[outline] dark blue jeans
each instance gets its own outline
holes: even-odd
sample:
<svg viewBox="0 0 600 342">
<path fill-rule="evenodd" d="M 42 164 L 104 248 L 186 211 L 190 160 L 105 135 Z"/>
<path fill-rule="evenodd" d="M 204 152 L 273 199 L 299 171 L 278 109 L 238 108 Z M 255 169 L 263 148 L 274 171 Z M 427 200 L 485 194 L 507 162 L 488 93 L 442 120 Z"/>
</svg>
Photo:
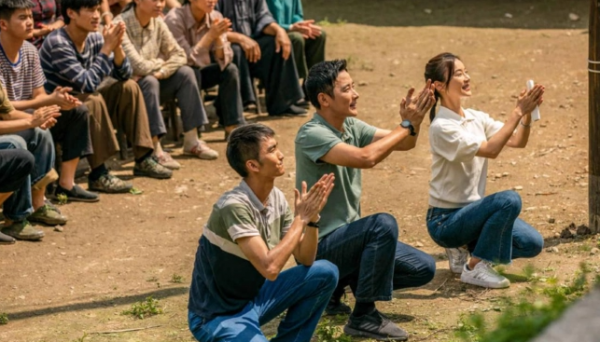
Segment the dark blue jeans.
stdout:
<svg viewBox="0 0 600 342">
<path fill-rule="evenodd" d="M 430 208 L 427 213 L 427 225 L 430 236 L 438 245 L 447 248 L 455 248 L 466 245 L 473 256 L 493 263 L 509 264 L 513 258 L 530 258 L 539 254 L 543 247 L 544 240 L 538 231 L 517 217 L 521 210 L 521 198 L 515 191 L 503 191 L 485 197 L 462 208 L 454 209 Z"/>
<path fill-rule="evenodd" d="M 350 285 L 357 302 L 388 301 L 392 299 L 392 291 L 398 289 L 421 286 L 432 280 L 435 273 L 435 261 L 431 256 L 419 250 L 398 241 L 398 228 L 395 218 L 388 214 L 376 214 L 361 219 L 341 227 L 323 238 L 319 243 L 317 254 L 317 259 L 324 259 L 330 261 L 338 267 L 340 275 L 340 281 L 335 293 L 341 295 L 345 286 Z"/>
<path fill-rule="evenodd" d="M 50 131 L 35 128 L 8 135 L 0 135 L 0 149 L 20 149 L 27 150 L 33 154 L 35 161 L 35 165 L 28 178 L 19 189 L 14 192 L 12 196 L 8 198 L 4 204 L 3 212 L 4 216 L 14 221 L 22 221 L 33 212 L 31 193 L 31 186 L 38 182 L 52 169 L 55 159 L 55 153 L 53 141 Z"/>
<path fill-rule="evenodd" d="M 259 327 L 275 318 L 287 309 L 287 314 L 279 325 L 277 336 L 270 340 L 274 342 L 309 342 L 319 320 L 338 281 L 338 270 L 334 265 L 326 261 L 316 261 L 311 267 L 297 266 L 280 273 L 275 281 L 267 280 L 254 300 L 246 305 L 242 311 L 229 316 L 220 316 L 210 320 L 206 320 L 190 311 L 188 315 L 189 328 L 196 339 L 202 342 L 259 342 L 268 341 Z"/>
</svg>

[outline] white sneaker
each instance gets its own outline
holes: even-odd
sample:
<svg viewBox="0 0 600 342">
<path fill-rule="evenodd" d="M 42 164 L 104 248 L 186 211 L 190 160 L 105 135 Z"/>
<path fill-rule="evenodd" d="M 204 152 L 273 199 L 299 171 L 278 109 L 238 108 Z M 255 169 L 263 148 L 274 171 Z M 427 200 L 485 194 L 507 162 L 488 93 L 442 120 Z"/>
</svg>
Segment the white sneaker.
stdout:
<svg viewBox="0 0 600 342">
<path fill-rule="evenodd" d="M 481 261 L 475 266 L 473 270 L 468 270 L 467 264 L 464 265 L 461 277 L 462 282 L 483 287 L 496 289 L 501 288 L 506 288 L 510 286 L 510 281 L 506 278 L 493 269 L 492 265 L 485 261 Z"/>
<path fill-rule="evenodd" d="M 446 248 L 446 253 L 448 257 L 449 263 L 449 267 L 452 273 L 461 274 L 463 270 L 464 266 L 467 262 L 470 254 L 467 248 L 463 247 L 457 248 Z"/>
</svg>

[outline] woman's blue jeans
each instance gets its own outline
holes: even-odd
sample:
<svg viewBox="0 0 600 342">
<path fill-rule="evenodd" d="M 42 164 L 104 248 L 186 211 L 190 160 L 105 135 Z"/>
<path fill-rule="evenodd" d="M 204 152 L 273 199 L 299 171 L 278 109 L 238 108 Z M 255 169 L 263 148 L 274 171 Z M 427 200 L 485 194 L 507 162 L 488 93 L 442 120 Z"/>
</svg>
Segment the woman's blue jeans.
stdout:
<svg viewBox="0 0 600 342">
<path fill-rule="evenodd" d="M 521 199 L 518 193 L 511 191 L 503 191 L 485 197 L 462 208 L 454 209 L 430 208 L 427 213 L 427 223 L 428 231 L 432 239 L 439 245 L 446 248 L 456 248 L 466 245 L 474 257 L 494 263 L 509 264 L 513 258 L 531 258 L 539 254 L 543 248 L 544 240 L 539 232 L 518 217 L 521 210 Z"/>
</svg>

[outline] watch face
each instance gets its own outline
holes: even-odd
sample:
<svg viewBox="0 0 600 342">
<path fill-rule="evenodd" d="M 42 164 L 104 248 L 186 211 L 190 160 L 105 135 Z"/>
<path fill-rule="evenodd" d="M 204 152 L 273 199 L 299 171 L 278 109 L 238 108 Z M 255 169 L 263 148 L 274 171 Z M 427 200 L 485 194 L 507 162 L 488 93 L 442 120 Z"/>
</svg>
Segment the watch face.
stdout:
<svg viewBox="0 0 600 342">
<path fill-rule="evenodd" d="M 401 126 L 405 128 L 409 128 L 411 125 L 410 121 L 406 120 L 405 120 L 401 122 Z"/>
</svg>

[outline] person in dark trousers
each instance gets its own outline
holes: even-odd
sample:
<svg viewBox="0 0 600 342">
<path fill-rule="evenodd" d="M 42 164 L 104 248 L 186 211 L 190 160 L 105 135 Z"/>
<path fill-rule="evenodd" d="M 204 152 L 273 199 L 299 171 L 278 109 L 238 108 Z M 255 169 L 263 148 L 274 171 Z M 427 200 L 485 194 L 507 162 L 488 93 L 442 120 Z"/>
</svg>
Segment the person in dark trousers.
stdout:
<svg viewBox="0 0 600 342">
<path fill-rule="evenodd" d="M 0 149 L 0 208 L 8 198 L 12 196 L 23 196 L 23 193 L 31 190 L 28 185 L 29 178 L 35 163 L 35 159 L 31 153 L 24 149 Z M 13 237 L 0 232 L 0 244 L 14 244 L 16 241 Z"/>
<path fill-rule="evenodd" d="M 245 1 L 231 0 L 219 0 L 216 9 L 232 22 L 231 31 L 227 33 L 227 39 L 231 42 L 234 55 L 233 60 L 239 71 L 242 98 L 244 105 L 257 102 L 253 86 L 253 78 L 259 78 L 266 91 L 266 104 L 269 115 L 273 116 L 289 114 L 294 115 L 305 115 L 307 110 L 295 104 L 304 99 L 304 94 L 300 86 L 291 48 L 291 43 L 286 31 L 277 23 L 271 14 L 264 0 L 249 0 Z"/>
<path fill-rule="evenodd" d="M 343 59 L 319 63 L 310 70 L 306 82 L 306 88 L 310 100 L 317 110 L 313 118 L 301 127 L 295 140 L 296 162 L 296 188 L 300 187 L 303 179 L 310 185 L 317 182 L 322 173 L 334 173 L 336 184 L 329 201 L 321 214 L 317 260 L 328 260 L 338 266 L 340 273 L 340 282 L 327 309 L 328 314 L 350 313 L 350 308 L 340 301 L 345 286 L 349 285 L 356 299 L 356 305 L 344 330 L 347 335 L 368 337 L 383 340 L 405 341 L 409 335 L 376 309 L 375 301 L 391 301 L 393 290 L 421 286 L 431 281 L 435 272 L 435 261 L 431 256 L 398 240 L 398 226 L 394 217 L 386 213 L 380 213 L 361 218 L 362 169 L 371 168 L 380 163 L 394 151 L 406 151 L 415 147 L 422 120 L 435 101 L 429 82 L 418 96 L 413 96 L 414 89 L 410 90 L 406 98 L 401 101 L 400 112 L 401 124 L 391 131 L 374 127 L 356 118 L 358 94 Z"/>
<path fill-rule="evenodd" d="M 246 123 L 243 114 L 243 106 L 241 97 L 239 72 L 235 64 L 231 63 L 233 58 L 233 51 L 227 37 L 228 30 L 231 26 L 231 22 L 214 9 L 216 2 L 203 0 L 185 0 L 182 7 L 172 9 L 165 18 L 167 26 L 187 56 L 187 64 L 193 67 L 200 88 L 205 90 L 218 84 L 218 95 L 215 104 L 220 123 L 224 128 L 226 137 L 237 127 Z"/>
</svg>

